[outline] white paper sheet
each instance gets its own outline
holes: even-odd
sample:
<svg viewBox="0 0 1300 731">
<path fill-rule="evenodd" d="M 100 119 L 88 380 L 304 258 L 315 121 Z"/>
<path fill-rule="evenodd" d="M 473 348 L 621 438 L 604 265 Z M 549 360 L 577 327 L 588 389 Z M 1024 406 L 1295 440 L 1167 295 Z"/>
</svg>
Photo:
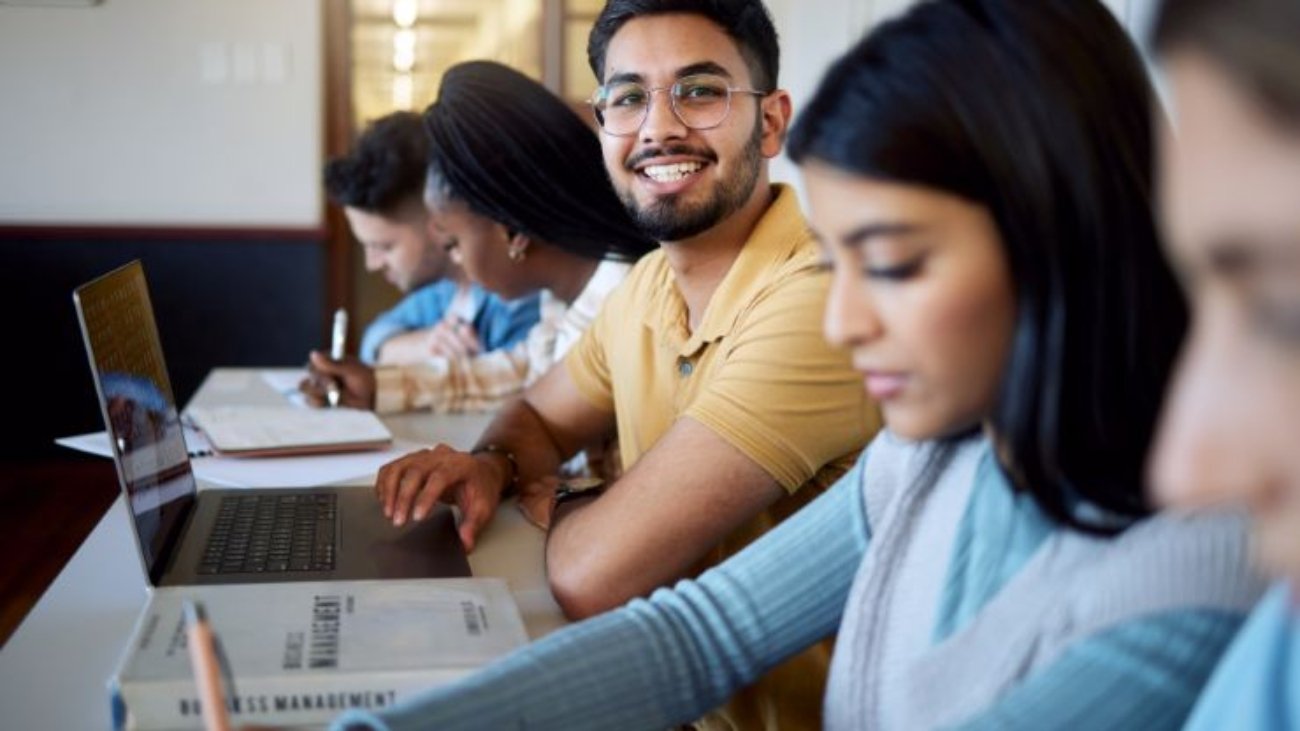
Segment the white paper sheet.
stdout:
<svg viewBox="0 0 1300 731">
<path fill-rule="evenodd" d="M 372 481 L 379 468 L 388 462 L 425 446 L 414 442 L 396 441 L 391 448 L 383 450 L 327 455 L 257 458 L 198 457 L 191 460 L 196 477 L 202 481 L 228 487 L 307 487 L 325 484 L 356 483 Z M 80 451 L 111 458 L 111 448 L 105 431 L 56 439 L 57 444 Z"/>
<path fill-rule="evenodd" d="M 308 406 L 304 396 L 298 388 L 299 384 L 307 375 L 307 371 L 303 369 L 262 369 L 260 374 L 264 382 L 293 405 L 305 408 Z"/>
</svg>

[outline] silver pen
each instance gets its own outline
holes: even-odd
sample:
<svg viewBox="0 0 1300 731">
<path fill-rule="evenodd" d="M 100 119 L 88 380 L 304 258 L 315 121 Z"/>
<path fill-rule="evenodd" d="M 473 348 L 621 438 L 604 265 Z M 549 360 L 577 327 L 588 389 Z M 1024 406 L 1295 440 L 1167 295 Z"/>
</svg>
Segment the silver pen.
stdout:
<svg viewBox="0 0 1300 731">
<path fill-rule="evenodd" d="M 347 311 L 341 307 L 334 312 L 330 356 L 332 360 L 339 361 L 344 357 L 346 341 L 348 318 Z M 332 379 L 327 391 L 328 404 L 332 408 L 337 408 L 341 394 L 339 385 L 336 379 Z"/>
</svg>

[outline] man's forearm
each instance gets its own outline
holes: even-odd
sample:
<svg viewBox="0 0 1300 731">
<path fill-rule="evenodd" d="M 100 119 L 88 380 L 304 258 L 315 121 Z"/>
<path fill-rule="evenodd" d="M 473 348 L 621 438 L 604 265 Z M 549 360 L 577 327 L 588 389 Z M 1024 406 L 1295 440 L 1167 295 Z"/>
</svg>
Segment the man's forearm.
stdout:
<svg viewBox="0 0 1300 731">
<path fill-rule="evenodd" d="M 556 474 L 567 456 L 554 440 L 541 417 L 523 398 L 517 397 L 506 403 L 478 440 L 475 449 L 480 449 L 491 445 L 498 449 L 508 451 L 513 455 L 518 471 L 517 477 L 521 484 L 527 484 L 544 476 Z"/>
<path fill-rule="evenodd" d="M 598 511 L 592 511 L 599 498 L 593 497 L 573 501 L 558 505 L 553 513 L 545 547 L 545 561 L 552 590 L 565 615 L 571 620 L 580 620 L 612 609 L 643 593 L 637 581 L 621 572 L 610 575 L 605 569 L 620 562 L 610 561 L 610 554 L 618 552 L 621 546 L 611 544 L 593 531 L 592 520 L 599 520 Z M 657 577 L 636 576 L 642 582 L 649 578 L 649 588 L 671 581 L 671 577 L 658 582 Z"/>
<path fill-rule="evenodd" d="M 425 342 L 428 334 L 423 330 L 417 330 L 394 335 L 383 341 L 378 348 L 376 358 L 376 365 L 402 365 L 418 363 L 427 359 L 429 355 Z"/>
<path fill-rule="evenodd" d="M 659 442 L 598 498 L 576 501 L 555 520 L 546 547 L 548 579 L 559 604 L 572 619 L 599 613 L 693 573 L 720 542 L 786 493 L 761 466 L 697 421 L 687 418 L 680 420 Z"/>
</svg>

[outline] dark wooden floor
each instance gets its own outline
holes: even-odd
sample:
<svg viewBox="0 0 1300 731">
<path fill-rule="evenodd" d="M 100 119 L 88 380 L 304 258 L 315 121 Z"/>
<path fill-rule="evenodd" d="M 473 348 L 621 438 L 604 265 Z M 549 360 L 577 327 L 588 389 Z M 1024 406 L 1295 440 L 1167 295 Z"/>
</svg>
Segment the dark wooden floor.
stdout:
<svg viewBox="0 0 1300 731">
<path fill-rule="evenodd" d="M 41 460 L 0 463 L 0 647 L 4 644 L 120 492 L 111 460 L 70 454 Z"/>
</svg>

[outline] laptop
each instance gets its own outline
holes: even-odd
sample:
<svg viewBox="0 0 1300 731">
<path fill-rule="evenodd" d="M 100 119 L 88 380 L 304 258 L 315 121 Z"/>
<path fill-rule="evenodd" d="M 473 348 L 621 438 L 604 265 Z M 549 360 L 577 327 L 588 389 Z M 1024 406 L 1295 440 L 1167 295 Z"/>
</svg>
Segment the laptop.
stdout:
<svg viewBox="0 0 1300 731">
<path fill-rule="evenodd" d="M 371 489 L 364 487 L 198 490 L 166 368 L 143 268 L 137 260 L 76 289 L 74 299 L 91 369 L 144 570 L 151 586 L 398 578 L 469 577 L 470 570 L 449 509 L 442 505 L 429 519 L 397 528 L 385 519 Z"/>
</svg>

